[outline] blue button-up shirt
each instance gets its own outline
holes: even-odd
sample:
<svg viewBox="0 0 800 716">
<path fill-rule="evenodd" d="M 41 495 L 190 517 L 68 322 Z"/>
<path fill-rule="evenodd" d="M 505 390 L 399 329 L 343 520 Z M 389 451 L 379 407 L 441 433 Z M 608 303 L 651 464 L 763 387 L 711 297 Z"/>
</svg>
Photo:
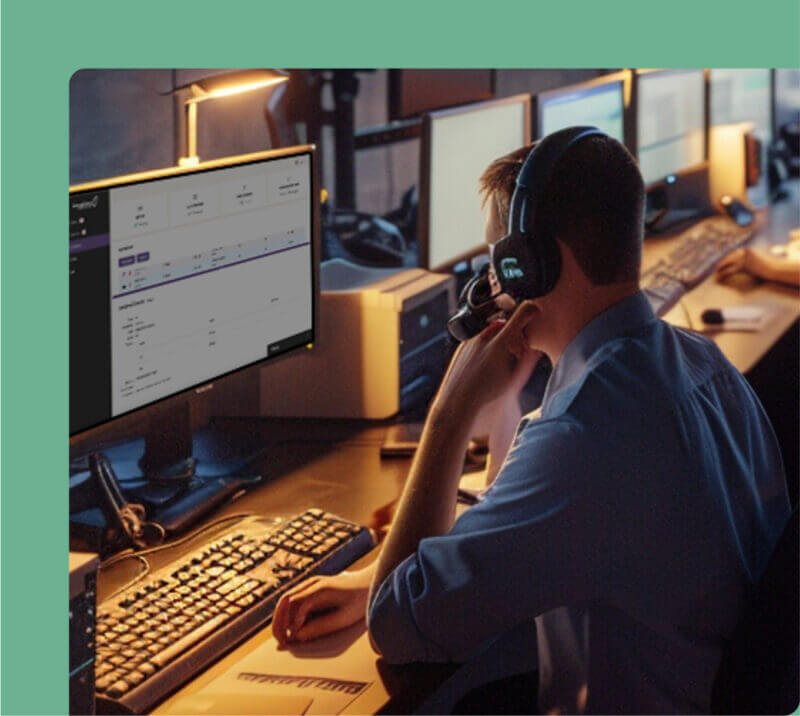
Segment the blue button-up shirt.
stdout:
<svg viewBox="0 0 800 716">
<path fill-rule="evenodd" d="M 505 463 L 484 501 L 461 516 L 447 535 L 428 538 L 382 584 L 369 608 L 368 624 L 374 642 L 388 661 L 469 661 L 506 632 L 535 619 L 540 680 L 539 705 L 543 712 L 695 712 L 708 710 L 712 683 L 726 642 L 742 615 L 749 588 L 757 581 L 790 514 L 781 458 L 775 436 L 760 404 L 744 378 L 709 340 L 656 319 L 644 295 L 639 293 L 604 311 L 583 328 L 562 354 L 547 385 L 540 418 L 523 418 Z"/>
</svg>

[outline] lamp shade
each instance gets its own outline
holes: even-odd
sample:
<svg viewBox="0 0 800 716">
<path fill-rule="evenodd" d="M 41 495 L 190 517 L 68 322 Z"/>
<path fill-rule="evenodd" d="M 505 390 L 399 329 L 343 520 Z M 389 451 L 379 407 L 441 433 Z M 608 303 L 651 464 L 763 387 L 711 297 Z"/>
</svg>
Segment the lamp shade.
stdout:
<svg viewBox="0 0 800 716">
<path fill-rule="evenodd" d="M 274 85 L 288 81 L 288 73 L 273 69 L 251 69 L 227 72 L 182 85 L 173 89 L 172 93 L 187 89 L 192 89 L 195 96 L 189 100 L 195 102 L 242 93 Z"/>
</svg>

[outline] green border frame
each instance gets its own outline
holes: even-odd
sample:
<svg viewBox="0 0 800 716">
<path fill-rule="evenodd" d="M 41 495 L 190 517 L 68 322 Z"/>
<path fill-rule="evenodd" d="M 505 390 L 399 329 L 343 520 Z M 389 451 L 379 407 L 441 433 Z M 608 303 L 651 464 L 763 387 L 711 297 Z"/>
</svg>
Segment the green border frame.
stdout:
<svg viewBox="0 0 800 716">
<path fill-rule="evenodd" d="M 2 389 L 1 525 L 2 549 L 1 709 L 3 713 L 65 713 L 67 709 L 67 497 L 65 471 L 67 454 L 67 287 L 65 221 L 68 178 L 68 82 L 75 70 L 92 67 L 597 67 L 656 66 L 800 67 L 800 4 L 795 0 L 771 0 L 760 5 L 744 1 L 676 0 L 666 3 L 626 0 L 541 2 L 405 0 L 399 3 L 359 0 L 316 3 L 193 0 L 114 2 L 93 0 L 59 3 L 7 0 L 1 6 L 2 38 L 2 216 Z"/>
</svg>

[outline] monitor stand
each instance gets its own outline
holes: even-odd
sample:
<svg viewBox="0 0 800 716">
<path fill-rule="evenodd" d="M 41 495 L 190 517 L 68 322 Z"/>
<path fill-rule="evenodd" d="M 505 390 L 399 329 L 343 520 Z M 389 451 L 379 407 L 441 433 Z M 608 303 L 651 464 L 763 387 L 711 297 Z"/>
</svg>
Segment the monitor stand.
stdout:
<svg viewBox="0 0 800 716">
<path fill-rule="evenodd" d="M 150 418 L 145 438 L 145 450 L 137 462 L 147 483 L 171 483 L 188 481 L 195 476 L 197 461 L 193 454 L 193 442 L 189 402 L 187 401 L 167 410 L 160 411 Z"/>
<path fill-rule="evenodd" d="M 146 509 L 147 519 L 160 524 L 168 536 L 181 533 L 208 512 L 247 488 L 262 481 L 262 476 L 247 472 L 248 465 L 267 448 L 262 434 L 255 430 L 228 429 L 212 420 L 209 425 L 191 432 L 190 405 L 187 401 L 174 407 L 159 411 L 150 417 L 145 435 L 116 444 L 96 445 L 109 460 L 124 501 L 143 505 Z M 113 546 L 108 544 L 108 521 L 100 506 L 102 496 L 95 487 L 88 466 L 88 454 L 93 448 L 84 447 L 85 454 L 72 459 L 70 465 L 70 534 L 76 545 L 96 551 L 104 551 Z"/>
</svg>

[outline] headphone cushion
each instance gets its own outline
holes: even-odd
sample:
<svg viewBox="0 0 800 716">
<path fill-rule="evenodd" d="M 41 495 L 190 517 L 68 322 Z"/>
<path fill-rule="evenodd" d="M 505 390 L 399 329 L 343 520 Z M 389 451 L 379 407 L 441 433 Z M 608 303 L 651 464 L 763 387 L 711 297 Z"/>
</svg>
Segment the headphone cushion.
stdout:
<svg viewBox="0 0 800 716">
<path fill-rule="evenodd" d="M 529 298 L 535 298 L 544 295 L 553 289 L 560 275 L 561 261 L 560 250 L 554 238 L 541 236 L 534 247 L 527 236 L 517 233 L 511 233 L 493 245 L 492 260 L 496 275 L 503 291 L 519 302 Z"/>
</svg>

